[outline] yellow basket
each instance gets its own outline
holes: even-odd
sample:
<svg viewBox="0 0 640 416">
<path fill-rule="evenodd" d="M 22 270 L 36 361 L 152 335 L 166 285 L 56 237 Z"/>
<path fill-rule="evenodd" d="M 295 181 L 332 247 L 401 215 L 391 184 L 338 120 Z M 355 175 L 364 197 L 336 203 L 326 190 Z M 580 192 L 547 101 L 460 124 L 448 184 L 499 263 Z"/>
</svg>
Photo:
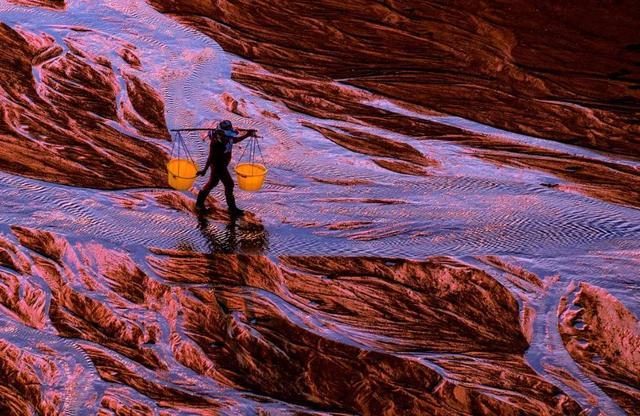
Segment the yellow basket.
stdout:
<svg viewBox="0 0 640 416">
<path fill-rule="evenodd" d="M 268 169 L 263 164 L 251 163 L 241 163 L 236 166 L 235 170 L 237 175 L 238 186 L 243 190 L 248 191 L 257 191 L 261 189 L 264 183 Z"/>
<path fill-rule="evenodd" d="M 167 165 L 168 177 L 168 183 L 173 188 L 180 191 L 185 191 L 190 189 L 193 185 L 197 176 L 198 167 L 191 161 L 186 159 L 171 159 Z"/>
</svg>

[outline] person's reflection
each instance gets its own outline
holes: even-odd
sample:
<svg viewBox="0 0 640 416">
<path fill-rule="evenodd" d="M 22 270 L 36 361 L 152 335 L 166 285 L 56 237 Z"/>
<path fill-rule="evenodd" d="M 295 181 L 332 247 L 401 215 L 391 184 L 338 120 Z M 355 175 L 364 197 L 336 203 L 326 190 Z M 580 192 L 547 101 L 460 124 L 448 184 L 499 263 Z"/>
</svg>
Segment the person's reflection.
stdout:
<svg viewBox="0 0 640 416">
<path fill-rule="evenodd" d="M 229 221 L 223 229 L 215 227 L 210 227 L 210 220 L 204 213 L 197 216 L 199 230 L 208 243 L 209 249 L 212 253 L 230 253 L 263 254 L 268 248 L 268 234 L 261 222 L 257 221 L 248 221 L 231 217 Z"/>
</svg>

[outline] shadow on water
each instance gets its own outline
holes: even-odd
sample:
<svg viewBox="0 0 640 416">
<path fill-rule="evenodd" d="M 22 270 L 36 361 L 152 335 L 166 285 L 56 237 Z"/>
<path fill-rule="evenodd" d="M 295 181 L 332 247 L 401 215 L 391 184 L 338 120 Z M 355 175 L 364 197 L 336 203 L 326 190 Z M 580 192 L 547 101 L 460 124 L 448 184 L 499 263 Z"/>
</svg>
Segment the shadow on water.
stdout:
<svg viewBox="0 0 640 416">
<path fill-rule="evenodd" d="M 214 221 L 213 225 L 209 217 L 204 213 L 199 213 L 197 217 L 199 230 L 207 243 L 210 255 L 214 256 L 222 254 L 239 254 L 238 268 L 236 272 L 237 287 L 251 292 L 249 281 L 250 268 L 249 264 L 252 256 L 259 256 L 265 254 L 269 249 L 268 233 L 260 220 L 256 219 L 249 220 L 242 218 L 231 217 L 227 222 Z M 228 304 L 224 297 L 216 293 L 215 298 L 218 305 L 225 314 L 233 316 L 245 325 L 255 324 L 258 314 L 249 299 L 252 295 L 247 298 L 240 297 L 241 302 L 232 307 Z M 209 275 L 216 276 L 219 270 L 213 269 Z"/>
<path fill-rule="evenodd" d="M 201 213 L 197 215 L 198 225 L 198 229 L 207 243 L 210 253 L 235 253 L 261 255 L 268 251 L 269 247 L 269 242 L 268 233 L 263 225 L 258 219 L 250 222 L 242 218 L 232 218 L 225 224 L 218 222 L 212 222 L 206 214 Z"/>
</svg>

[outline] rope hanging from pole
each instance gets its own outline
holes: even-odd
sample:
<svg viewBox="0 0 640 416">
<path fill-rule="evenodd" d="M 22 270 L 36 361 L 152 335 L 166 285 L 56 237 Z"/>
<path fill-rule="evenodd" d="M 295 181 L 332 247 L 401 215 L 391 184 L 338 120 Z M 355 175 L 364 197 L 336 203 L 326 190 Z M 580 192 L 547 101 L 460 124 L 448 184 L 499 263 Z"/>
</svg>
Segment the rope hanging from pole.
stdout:
<svg viewBox="0 0 640 416">
<path fill-rule="evenodd" d="M 180 131 L 176 131 L 173 138 L 170 159 L 167 165 L 168 177 L 168 182 L 171 187 L 177 190 L 185 191 L 191 188 L 197 177 L 198 168 L 193 159 L 182 135 Z"/>
<path fill-rule="evenodd" d="M 175 189 L 183 191 L 190 189 L 197 177 L 198 168 L 194 161 L 183 137 L 182 132 L 208 132 L 207 136 L 210 140 L 216 128 L 188 128 L 184 129 L 171 129 L 174 138 L 171 150 L 171 159 L 167 166 L 169 173 L 169 184 Z M 249 138 L 248 142 L 244 147 L 235 169 L 240 189 L 253 192 L 260 190 L 264 183 L 268 170 L 266 166 L 264 158 L 259 141 L 260 136 L 254 136 Z M 248 163 L 241 162 L 247 153 L 250 159 Z M 258 156 L 259 156 L 261 163 L 255 163 Z"/>
<path fill-rule="evenodd" d="M 256 149 L 260 156 L 262 164 L 265 165 L 263 154 L 262 154 L 258 139 L 262 137 L 255 136 L 257 137 L 250 137 L 249 141 L 243 150 L 242 154 L 238 160 L 240 163 L 248 149 L 249 151 L 249 163 L 255 163 Z"/>
<path fill-rule="evenodd" d="M 174 139 L 171 151 L 171 156 L 170 154 L 171 159 L 182 159 L 183 154 L 188 161 L 194 162 L 189 150 L 183 137 L 182 136 L 181 131 L 175 131 Z"/>
</svg>

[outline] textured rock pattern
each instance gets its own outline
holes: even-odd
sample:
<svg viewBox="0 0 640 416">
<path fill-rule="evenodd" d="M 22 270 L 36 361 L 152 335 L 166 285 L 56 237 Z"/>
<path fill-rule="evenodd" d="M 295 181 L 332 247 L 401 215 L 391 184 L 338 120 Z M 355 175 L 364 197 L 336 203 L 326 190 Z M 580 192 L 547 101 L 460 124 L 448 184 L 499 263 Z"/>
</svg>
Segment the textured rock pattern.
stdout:
<svg viewBox="0 0 640 416">
<path fill-rule="evenodd" d="M 571 304 L 566 300 L 561 304 L 559 328 L 570 355 L 583 367 L 590 377 L 618 402 L 630 414 L 634 414 L 640 407 L 640 320 L 614 297 L 601 288 L 583 282 Z M 569 309 L 572 305 L 576 309 Z"/>
<path fill-rule="evenodd" d="M 632 2 L 561 4 L 523 2 L 343 1 L 0 1 L 0 348 L 0 415 L 96 414 L 101 415 L 620 415 L 638 413 L 640 223 L 638 183 L 638 10 Z M 195 213 L 194 196 L 204 177 L 187 193 L 165 189 L 169 126 L 213 125 L 222 118 L 259 131 L 269 174 L 261 193 L 236 192 L 240 206 L 249 210 L 242 219 L 229 218 L 219 188 L 208 198 L 208 210 Z M 203 163 L 208 145 L 201 134 L 184 134 L 197 163 Z"/>
<path fill-rule="evenodd" d="M 122 133 L 109 125 L 108 121 L 118 121 L 118 96 L 120 92 L 115 73 L 109 61 L 83 53 L 73 42 L 63 45 L 58 44 L 53 37 L 26 32 L 21 33 L 0 22 L 0 38 L 5 46 L 0 54 L 0 135 L 4 147 L 0 155 L 0 167 L 5 171 L 68 185 L 108 189 L 147 186 L 164 186 L 162 178 L 166 156 L 159 147 Z M 127 89 L 135 110 L 126 110 L 126 116 L 144 134 L 158 138 L 168 138 L 164 121 L 162 100 L 151 88 L 134 76 L 127 76 Z"/>
<path fill-rule="evenodd" d="M 64 380 L 67 385 L 83 379 L 96 379 L 95 384 L 84 388 L 87 409 L 162 406 L 186 410 L 196 407 L 260 406 L 251 397 L 255 394 L 307 407 L 357 414 L 519 414 L 579 414 L 579 406 L 555 387 L 542 380 L 522 359 L 528 344 L 521 330 L 518 306 L 510 292 L 485 273 L 448 258 L 435 258 L 425 262 L 388 259 L 321 257 L 287 257 L 277 264 L 264 257 L 248 257 L 234 254 L 204 255 L 195 253 L 157 250 L 147 258 L 150 272 L 145 272 L 128 254 L 93 243 L 72 243 L 56 234 L 14 226 L 11 235 L 3 236 L 3 245 L 15 260 L 15 269 L 0 274 L 0 303 L 14 324 L 37 332 L 43 340 L 27 352 L 3 340 L 2 349 L 3 405 L 15 414 L 60 412 L 67 403 L 63 392 L 53 387 L 61 383 L 60 360 L 71 366 L 71 351 L 52 351 L 44 339 L 75 339 L 91 365 L 76 363 L 76 379 Z M 198 379 L 209 380 L 218 392 L 248 389 L 252 394 L 233 393 L 226 401 L 196 389 Z M 434 353 L 434 359 L 414 357 L 411 352 Z"/>
<path fill-rule="evenodd" d="M 571 5 L 517 1 L 474 2 L 461 0 L 443 3 L 430 1 L 343 2 L 334 0 L 273 2 L 268 0 L 219 1 L 177 0 L 165 1 L 149 0 L 158 10 L 173 14 L 212 37 L 229 51 L 277 70 L 291 71 L 303 78 L 311 76 L 340 81 L 430 109 L 467 118 L 510 130 L 638 157 L 638 114 L 640 102 L 637 25 L 640 13 L 633 0 L 618 2 L 613 6 L 595 1 Z"/>
</svg>

